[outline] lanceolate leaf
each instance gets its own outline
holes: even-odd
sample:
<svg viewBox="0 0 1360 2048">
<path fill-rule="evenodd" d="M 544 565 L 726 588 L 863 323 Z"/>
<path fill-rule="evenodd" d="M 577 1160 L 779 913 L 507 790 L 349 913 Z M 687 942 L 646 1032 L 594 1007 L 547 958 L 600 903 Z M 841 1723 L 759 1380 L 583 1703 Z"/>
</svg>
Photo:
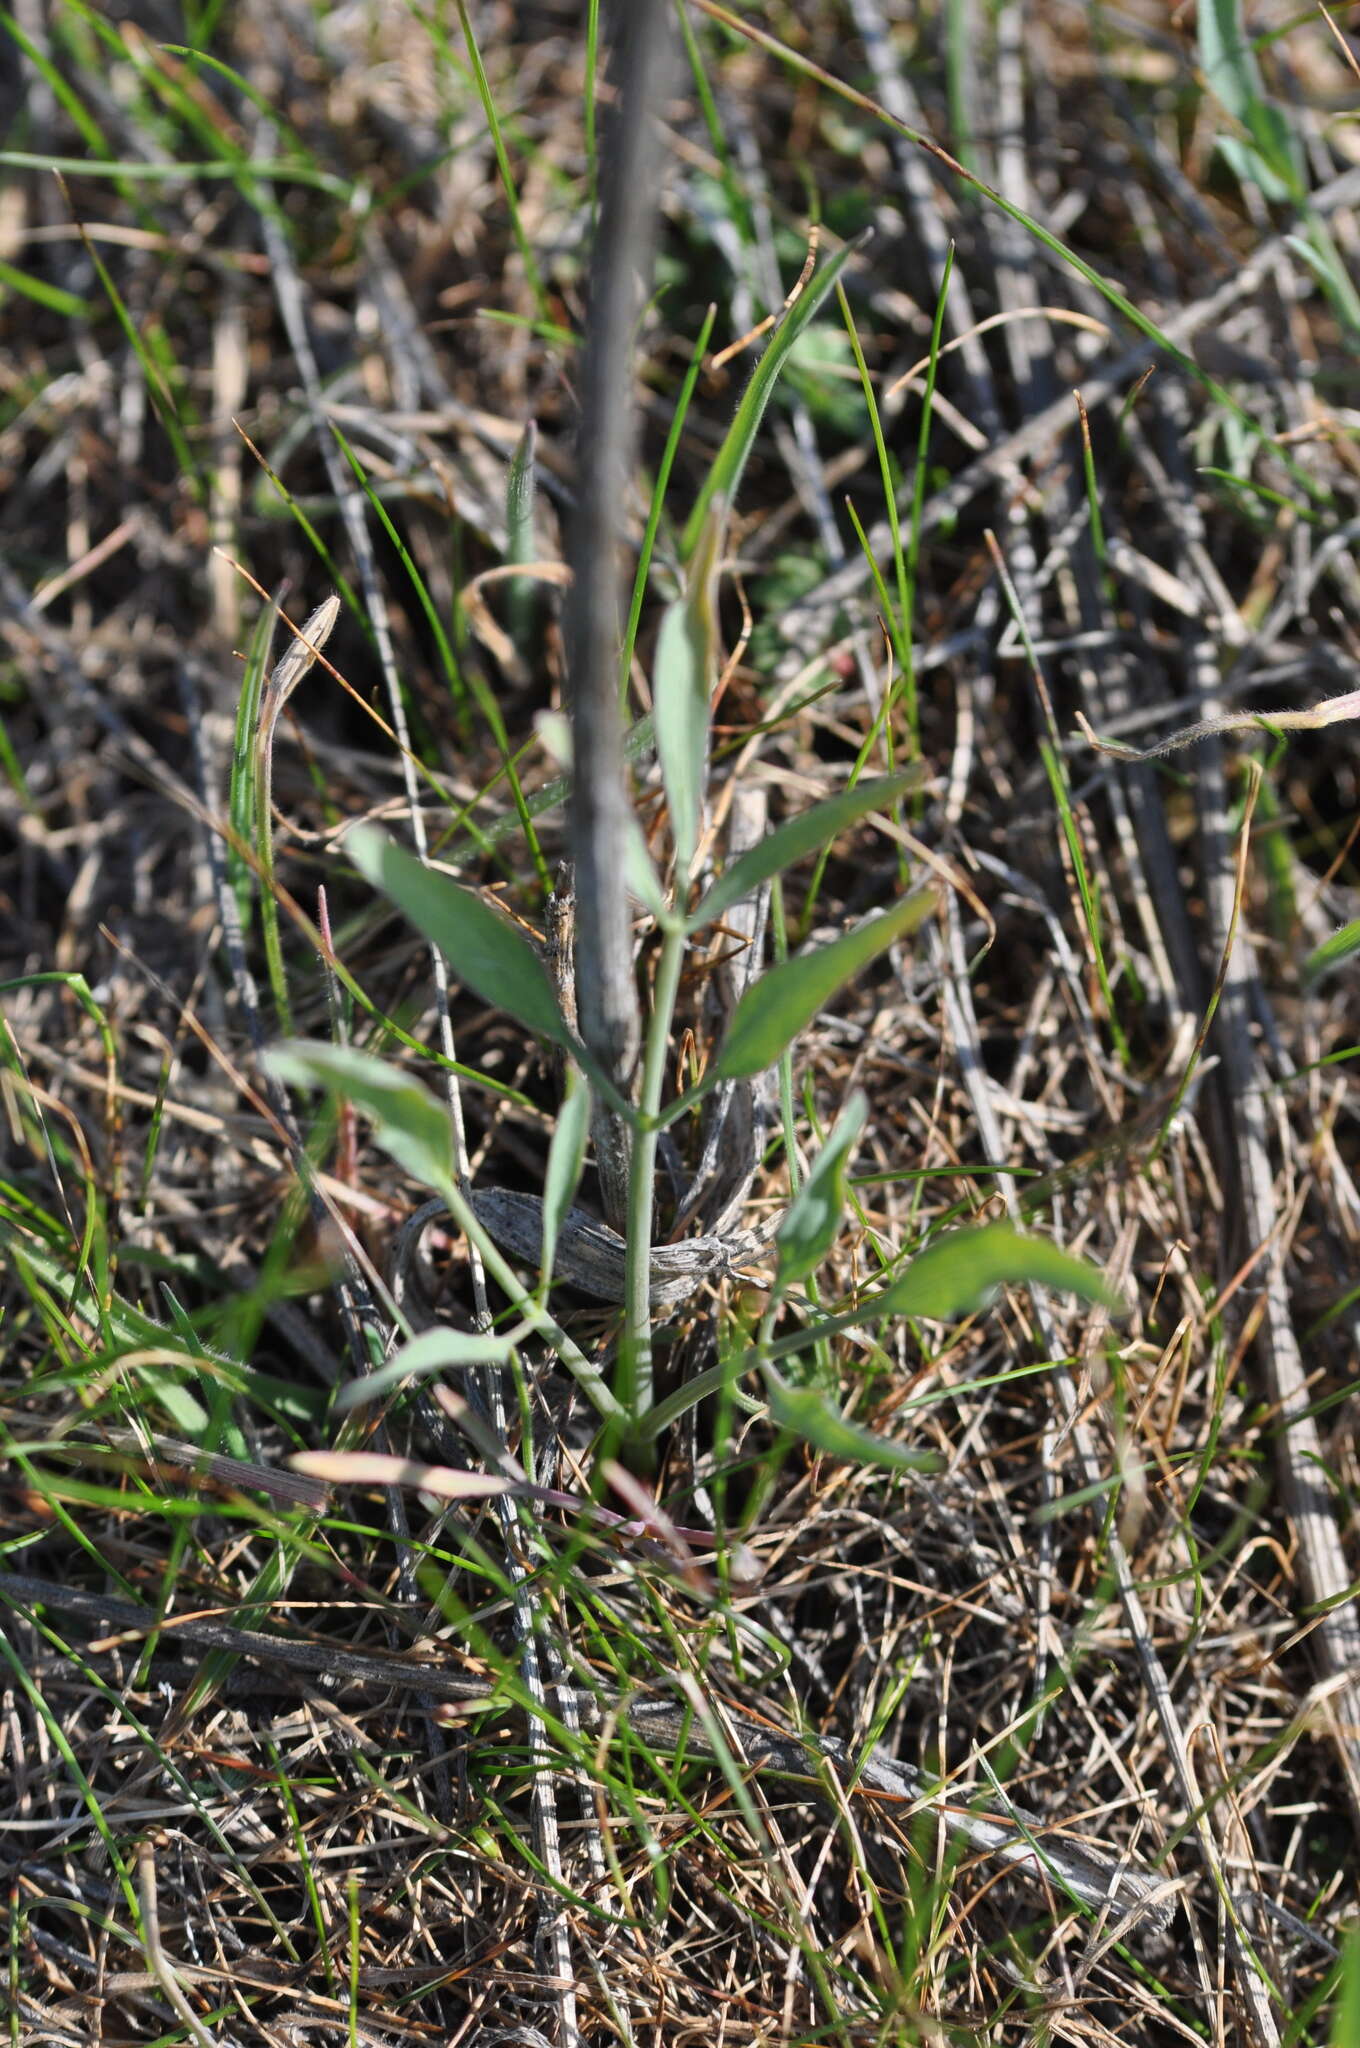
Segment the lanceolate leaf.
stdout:
<svg viewBox="0 0 1360 2048">
<path fill-rule="evenodd" d="M 726 523 L 725 501 L 715 497 L 710 503 L 687 573 L 685 592 L 668 606 L 660 628 L 653 666 L 653 712 L 658 754 L 670 812 L 678 885 L 683 893 L 697 846 L 707 774 L 710 702 L 717 675 L 716 584 Z"/>
<path fill-rule="evenodd" d="M 449 1115 L 421 1084 L 389 1064 L 359 1050 L 320 1042 L 292 1041 L 276 1047 L 266 1055 L 266 1064 L 285 1084 L 324 1089 L 364 1110 L 373 1119 L 375 1140 L 388 1155 L 423 1184 L 442 1192 L 453 1180 L 453 1144 Z"/>
<path fill-rule="evenodd" d="M 911 1450 L 880 1437 L 845 1418 L 821 1392 L 811 1388 L 790 1388 L 772 1368 L 766 1367 L 764 1375 L 771 1416 L 776 1423 L 823 1453 L 849 1463 L 919 1471 L 938 1469 L 940 1458 L 932 1452 Z"/>
<path fill-rule="evenodd" d="M 347 845 L 360 872 L 391 899 L 444 956 L 456 977 L 487 1003 L 574 1055 L 579 1049 L 560 1012 L 542 964 L 528 942 L 477 895 L 428 868 L 373 827 L 361 826 L 350 835 Z"/>
<path fill-rule="evenodd" d="M 1005 1222 L 947 1233 L 921 1253 L 873 1303 L 874 1317 L 912 1316 L 947 1322 L 983 1305 L 994 1289 L 1007 1284 L 1036 1284 L 1120 1311 L 1124 1304 L 1095 1265 L 1064 1251 L 1043 1237 L 1019 1232 Z"/>
<path fill-rule="evenodd" d="M 795 1354 L 813 1342 L 851 1328 L 903 1316 L 948 1322 L 984 1306 L 998 1287 L 1033 1283 L 1101 1305 L 1118 1315 L 1126 1306 L 1095 1265 L 1061 1250 L 1046 1239 L 1017 1231 L 1007 1222 L 948 1232 L 911 1262 L 889 1286 L 866 1297 L 849 1310 L 772 1343 L 768 1355 L 777 1359 Z"/>
<path fill-rule="evenodd" d="M 544 1181 L 541 1234 L 542 1268 L 545 1284 L 551 1279 L 559 1231 L 570 1208 L 582 1172 L 591 1119 L 591 1099 L 588 1085 L 575 1066 L 568 1065 L 565 1091 L 550 1146 Z"/>
<path fill-rule="evenodd" d="M 624 853 L 626 882 L 630 893 L 661 925 L 670 917 L 664 892 L 636 814 L 630 808 L 625 815 L 625 834 Z"/>
<path fill-rule="evenodd" d="M 379 1369 L 340 1388 L 334 1396 L 333 1409 L 340 1414 L 378 1399 L 403 1382 L 443 1370 L 507 1364 L 513 1349 L 513 1340 L 506 1336 L 468 1332 L 441 1325 L 416 1336 Z"/>
<path fill-rule="evenodd" d="M 919 763 L 891 776 L 865 782 L 816 804 L 767 834 L 759 843 L 731 864 L 706 893 L 687 924 L 692 933 L 719 917 L 770 878 L 809 853 L 820 850 L 843 831 L 873 810 L 888 810 L 898 798 L 919 787 L 924 775 Z"/>
<path fill-rule="evenodd" d="M 935 897 L 931 891 L 920 891 L 896 903 L 885 914 L 868 920 L 826 945 L 775 966 L 741 997 L 710 1073 L 715 1080 L 753 1076 L 773 1065 L 833 994 L 872 960 L 921 923 L 934 907 Z"/>
<path fill-rule="evenodd" d="M 848 1100 L 808 1176 L 791 1203 L 775 1235 L 778 1259 L 774 1290 L 777 1297 L 812 1273 L 827 1255 L 839 1231 L 844 1210 L 846 1172 L 867 1115 L 868 1103 L 863 1093 L 857 1090 Z"/>
</svg>

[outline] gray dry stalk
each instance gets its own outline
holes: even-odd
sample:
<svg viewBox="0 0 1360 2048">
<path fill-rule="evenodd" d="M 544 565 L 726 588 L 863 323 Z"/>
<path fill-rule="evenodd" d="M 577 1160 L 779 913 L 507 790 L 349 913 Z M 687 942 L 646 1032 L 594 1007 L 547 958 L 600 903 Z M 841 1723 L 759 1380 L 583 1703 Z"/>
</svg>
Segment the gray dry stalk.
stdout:
<svg viewBox="0 0 1360 2048">
<path fill-rule="evenodd" d="M 628 809 L 619 685 L 620 608 L 619 556 L 634 465 L 634 328 L 652 270 L 661 154 L 653 110 L 661 105 L 670 64 L 670 0 L 631 0 L 618 8 L 620 103 L 613 119 L 593 257 L 589 324 L 583 353 L 577 513 L 568 537 L 572 582 L 565 621 L 573 730 L 574 774 L 570 816 L 577 899 L 576 964 L 578 1013 L 583 1041 L 622 1090 L 630 1090 L 641 1033 L 624 874 Z M 630 1143 L 622 1120 L 604 1111 L 596 1120 L 597 1159 L 607 1218 L 618 1227 L 627 1217 Z"/>
<path fill-rule="evenodd" d="M 552 1278 L 614 1305 L 625 1300 L 627 1245 L 621 1235 L 574 1205 L 559 1223 Z M 676 1305 L 696 1294 L 706 1281 L 715 1281 L 752 1250 L 751 1240 L 707 1235 L 651 1248 L 649 1298 L 653 1308 Z M 543 1201 L 529 1193 L 494 1188 L 470 1189 L 468 1198 L 478 1221 L 505 1252 L 534 1266 L 541 1262 Z"/>
</svg>

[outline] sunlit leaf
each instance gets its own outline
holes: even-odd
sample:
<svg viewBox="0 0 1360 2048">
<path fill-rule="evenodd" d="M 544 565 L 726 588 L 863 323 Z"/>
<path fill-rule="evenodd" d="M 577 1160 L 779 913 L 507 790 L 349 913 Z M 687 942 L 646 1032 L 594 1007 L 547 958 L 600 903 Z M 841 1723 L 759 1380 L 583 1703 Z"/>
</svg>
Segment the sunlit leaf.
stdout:
<svg viewBox="0 0 1360 2048">
<path fill-rule="evenodd" d="M 840 833 L 875 809 L 887 811 L 898 798 L 921 786 L 923 772 L 918 763 L 888 777 L 863 782 L 835 796 L 818 803 L 778 827 L 731 864 L 705 894 L 687 925 L 692 933 L 716 919 L 774 875 L 811 852 L 824 848 Z"/>
<path fill-rule="evenodd" d="M 868 1102 L 861 1090 L 850 1096 L 806 1179 L 789 1206 L 776 1234 L 778 1265 L 773 1289 L 777 1297 L 815 1271 L 829 1252 L 839 1232 L 844 1211 L 846 1172 L 867 1115 Z"/>
<path fill-rule="evenodd" d="M 853 1465 L 871 1465 L 899 1470 L 929 1471 L 938 1469 L 940 1460 L 933 1452 L 909 1450 L 871 1432 L 845 1418 L 821 1392 L 810 1388 L 791 1388 L 768 1366 L 764 1375 L 771 1416 L 778 1425 L 825 1454 Z"/>
<path fill-rule="evenodd" d="M 740 998 L 710 1074 L 715 1080 L 755 1075 L 772 1066 L 835 993 L 871 961 L 921 923 L 934 907 L 935 897 L 931 891 L 921 891 L 898 901 L 883 915 L 870 918 L 832 942 L 788 960 L 770 970 Z"/>
<path fill-rule="evenodd" d="M 577 1049 L 556 1002 L 542 962 L 528 942 L 475 893 L 428 868 L 373 827 L 361 826 L 345 842 L 360 872 L 391 899 L 444 956 L 456 977 L 487 1003 L 573 1054 Z"/>
<path fill-rule="evenodd" d="M 1095 1265 L 1060 1249 L 1046 1238 L 1018 1231 L 1005 1222 L 948 1232 L 913 1260 L 898 1278 L 865 1305 L 874 1318 L 909 1316 L 948 1322 L 986 1303 L 996 1288 L 1006 1285 L 1033 1283 L 1120 1311 L 1125 1305 Z"/>
<path fill-rule="evenodd" d="M 669 809 L 678 881 L 682 890 L 689 876 L 697 846 L 706 786 L 711 696 L 717 679 L 718 640 L 716 586 L 726 522 L 726 501 L 716 497 L 711 503 L 687 571 L 685 591 L 666 608 L 659 631 L 652 671 L 653 716 L 658 755 Z"/>
<path fill-rule="evenodd" d="M 443 1325 L 422 1332 L 399 1350 L 384 1366 L 338 1390 L 332 1406 L 340 1414 L 380 1398 L 408 1379 L 417 1379 L 439 1371 L 505 1365 L 513 1348 L 512 1340 L 505 1336 L 468 1332 Z"/>
<path fill-rule="evenodd" d="M 589 1086 L 576 1068 L 568 1066 L 564 1095 L 550 1145 L 544 1180 L 542 1207 L 542 1270 L 545 1283 L 551 1278 L 559 1230 L 570 1208 L 583 1169 L 591 1118 L 591 1100 Z"/>
<path fill-rule="evenodd" d="M 265 1063 L 285 1084 L 323 1089 L 365 1111 L 373 1121 L 375 1142 L 395 1161 L 426 1186 L 443 1191 L 453 1178 L 453 1139 L 448 1113 L 421 1084 L 391 1065 L 357 1049 L 320 1042 L 291 1041 L 270 1050 Z"/>
</svg>

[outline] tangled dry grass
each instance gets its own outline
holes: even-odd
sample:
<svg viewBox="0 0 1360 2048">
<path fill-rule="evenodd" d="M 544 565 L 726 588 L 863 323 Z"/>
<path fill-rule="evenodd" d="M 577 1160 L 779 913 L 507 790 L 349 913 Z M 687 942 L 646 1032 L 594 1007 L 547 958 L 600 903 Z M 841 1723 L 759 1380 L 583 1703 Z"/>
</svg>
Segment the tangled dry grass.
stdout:
<svg viewBox="0 0 1360 2048">
<path fill-rule="evenodd" d="M 711 1403 L 667 1433 L 654 1492 L 673 1522 L 729 1531 L 759 1574 L 589 1515 L 591 1416 L 546 1357 L 510 1391 L 509 1442 L 542 1495 L 525 1515 L 297 1476 L 286 1458 L 360 1438 L 329 1409 L 372 1303 L 340 1299 L 333 1234 L 298 1196 L 294 1135 L 261 1075 L 252 1030 L 279 1031 L 256 906 L 237 953 L 223 911 L 251 886 L 241 848 L 222 887 L 242 656 L 262 610 L 243 570 L 299 620 L 331 586 L 357 593 L 276 739 L 274 852 L 293 1030 L 366 1042 L 433 1073 L 438 1001 L 425 951 L 353 876 L 343 837 L 361 815 L 402 830 L 418 800 L 432 843 L 538 933 L 563 834 L 560 808 L 537 816 L 537 860 L 509 795 L 508 751 L 531 801 L 558 773 L 536 718 L 561 700 L 560 600 L 598 117 L 576 5 L 16 8 L 6 22 L 0 701 L 5 1095 L 0 1847 L 9 1881 L 10 2039 L 25 2042 L 1267 2041 L 1332 2039 L 1359 1862 L 1354 975 L 1304 969 L 1357 907 L 1353 732 L 1213 734 L 1164 763 L 1112 761 L 1075 727 L 1138 746 L 1225 712 L 1297 710 L 1357 684 L 1355 328 L 1325 253 L 1355 271 L 1354 71 L 1323 21 L 1285 24 L 1262 73 L 1297 145 L 1306 198 L 1290 202 L 1226 166 L 1189 28 L 1154 11 L 908 9 L 894 0 L 683 11 L 690 59 L 668 106 L 659 292 L 638 332 L 641 525 L 706 307 L 719 309 L 677 449 L 633 677 L 641 714 L 668 563 L 753 359 L 821 221 L 821 254 L 873 226 L 845 281 L 912 557 L 905 627 L 878 452 L 849 334 L 830 306 L 792 360 L 745 477 L 729 541 L 710 812 L 763 800 L 773 819 L 917 753 L 924 790 L 788 875 L 770 943 L 796 949 L 931 876 L 939 917 L 836 999 L 804 1039 L 743 1222 L 773 1220 L 835 1113 L 853 1087 L 872 1104 L 821 1302 L 845 1304 L 932 1229 L 1006 1213 L 1102 1266 L 1130 1305 L 1123 1320 L 1020 1286 L 971 1316 L 825 1340 L 807 1370 L 857 1424 L 936 1458 L 929 1476 L 818 1452 L 732 1404 Z M 451 1002 L 473 1180 L 541 1188 L 559 1081 L 541 1047 L 459 986 Z M 314 1138 L 321 1190 L 379 1283 L 399 1255 L 431 1318 L 471 1325 L 466 1249 L 453 1233 L 401 1237 L 422 1196 L 345 1114 Z M 691 1302 L 662 1333 L 662 1394 L 746 1346 L 764 1305 L 759 1262 Z M 1165 1913 L 1077 1905 L 1051 1864 L 1068 1840 L 1155 1878 Z M 1039 1881 L 961 1847 L 940 1805 L 1043 1827 Z M 676 1087 L 712 1054 L 723 931 L 682 985 Z M 388 1413 L 392 1453 L 469 1464 L 437 1403 Z M 875 111 L 930 134 L 1049 231 L 1047 246 Z M 514 552 L 505 474 L 535 423 L 533 559 Z M 921 1772 L 931 1798 L 875 1792 L 871 1750 Z M 794 1776 L 762 1727 L 841 1743 Z M 645 750 L 634 762 L 639 817 L 660 843 L 661 783 Z M 603 1353 L 611 1312 L 566 1302 L 575 1341 Z M 418 774 L 405 773 L 383 675 L 395 675 Z M 930 445 L 916 464 L 926 361 L 937 371 Z M 957 247 L 940 348 L 930 336 L 949 241 Z M 872 581 L 847 504 L 883 566 Z"/>
</svg>

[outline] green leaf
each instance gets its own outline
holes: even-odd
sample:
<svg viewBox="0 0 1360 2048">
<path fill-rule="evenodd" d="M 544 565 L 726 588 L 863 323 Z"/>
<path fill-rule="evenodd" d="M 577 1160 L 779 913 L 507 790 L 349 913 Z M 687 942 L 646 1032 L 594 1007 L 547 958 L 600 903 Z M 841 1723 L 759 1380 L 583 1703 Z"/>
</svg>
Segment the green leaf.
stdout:
<svg viewBox="0 0 1360 2048">
<path fill-rule="evenodd" d="M 535 462 L 536 444 L 536 425 L 531 419 L 526 425 L 509 466 L 506 496 L 506 522 L 507 540 L 505 558 L 507 565 L 518 565 L 532 561 L 535 553 L 534 533 L 536 482 Z M 515 578 L 510 581 L 507 592 L 507 619 L 512 641 L 523 651 L 526 647 L 534 613 L 535 589 L 531 578 Z"/>
<path fill-rule="evenodd" d="M 1045 1238 L 1019 1232 L 1006 1222 L 949 1232 L 923 1252 L 887 1287 L 858 1301 L 852 1308 L 771 1343 L 766 1356 L 776 1359 L 792 1356 L 814 1343 L 849 1329 L 902 1316 L 948 1322 L 986 1305 L 999 1286 L 1032 1283 L 1100 1304 L 1116 1314 L 1124 1313 L 1126 1305 L 1093 1264 L 1062 1251 Z"/>
<path fill-rule="evenodd" d="M 1283 110 L 1269 99 L 1254 49 L 1243 22 L 1241 0 L 1201 0 L 1198 9 L 1199 52 L 1207 86 L 1223 107 L 1245 128 L 1254 147 L 1246 149 L 1239 138 L 1220 138 L 1220 145 L 1239 178 L 1257 183 L 1266 197 L 1277 200 L 1302 197 L 1297 143 Z"/>
<path fill-rule="evenodd" d="M 1342 965 L 1360 949 L 1360 920 L 1349 922 L 1311 952 L 1303 963 L 1302 974 L 1305 983 L 1313 984 Z"/>
<path fill-rule="evenodd" d="M 209 1424 L 209 1416 L 201 1404 L 187 1388 L 182 1385 L 172 1372 L 150 1365 L 135 1367 L 135 1377 L 151 1399 L 158 1402 L 180 1433 L 196 1443 L 201 1442 Z M 199 1361 L 186 1355 L 185 1369 L 193 1369 Z"/>
<path fill-rule="evenodd" d="M 872 1465 L 898 1470 L 930 1471 L 939 1469 L 939 1455 L 930 1452 L 913 1451 L 882 1438 L 848 1420 L 818 1390 L 790 1388 L 771 1367 L 766 1366 L 764 1376 L 771 1416 L 779 1426 L 831 1457 L 856 1465 Z"/>
<path fill-rule="evenodd" d="M 816 275 L 784 315 L 754 371 L 729 430 L 703 484 L 681 539 L 681 559 L 688 562 L 698 549 L 710 506 L 715 496 L 721 495 L 729 507 L 734 503 L 741 476 L 778 377 L 795 342 L 816 313 L 853 255 L 867 238 L 866 234 L 845 245 Z"/>
<path fill-rule="evenodd" d="M 575 1067 L 567 1067 L 566 1088 L 549 1149 L 542 1196 L 541 1255 L 544 1289 L 551 1280 L 559 1230 L 572 1202 L 583 1169 L 591 1119 L 591 1099 L 588 1085 Z"/>
<path fill-rule="evenodd" d="M 726 500 L 712 498 L 689 565 L 684 593 L 667 607 L 659 630 L 652 675 L 654 729 L 674 840 L 677 882 L 682 898 L 697 848 L 707 773 L 711 697 L 717 680 L 718 642 L 716 587 L 726 523 Z"/>
<path fill-rule="evenodd" d="M 265 1057 L 265 1066 L 287 1085 L 321 1088 L 363 1109 L 373 1119 L 375 1140 L 388 1155 L 423 1184 L 443 1193 L 453 1181 L 453 1137 L 448 1113 L 423 1087 L 395 1067 L 357 1049 L 320 1042 L 291 1041 L 272 1049 Z"/>
<path fill-rule="evenodd" d="M 848 1100 L 802 1187 L 798 1190 L 776 1233 L 778 1262 L 773 1291 L 776 1300 L 815 1270 L 829 1251 L 839 1231 L 844 1210 L 846 1172 L 867 1115 L 867 1097 L 857 1089 Z"/>
<path fill-rule="evenodd" d="M 860 783 L 835 796 L 818 803 L 778 827 L 728 867 L 707 892 L 686 925 L 691 934 L 715 920 L 773 876 L 812 851 L 820 850 L 840 833 L 873 810 L 888 810 L 898 798 L 921 786 L 925 774 L 919 763 L 894 775 Z"/>
<path fill-rule="evenodd" d="M 892 1284 L 863 1305 L 873 1318 L 909 1316 L 947 1322 L 983 1305 L 996 1288 L 1010 1284 L 1034 1283 L 1121 1311 L 1125 1305 L 1095 1265 L 1060 1249 L 1045 1238 L 1020 1232 L 1006 1222 L 949 1232 L 921 1253 Z"/>
<path fill-rule="evenodd" d="M 1240 184 L 1257 188 L 1265 199 L 1273 204 L 1283 204 L 1295 196 L 1293 186 L 1278 175 L 1269 160 L 1255 144 L 1234 135 L 1222 134 L 1216 138 L 1216 148 Z"/>
<path fill-rule="evenodd" d="M 1339 1970 L 1339 1992 L 1334 2009 L 1331 2040 L 1333 2048 L 1360 2048 L 1360 1922 L 1352 1922 L 1345 1932 Z"/>
<path fill-rule="evenodd" d="M 536 424 L 531 420 L 526 424 L 509 465 L 506 494 L 507 564 L 518 566 L 534 558 L 534 517 L 536 486 L 535 470 Z"/>
<path fill-rule="evenodd" d="M 358 826 L 346 843 L 361 874 L 383 891 L 442 953 L 456 977 L 485 1002 L 577 1057 L 580 1051 L 559 1010 L 542 963 L 528 942 L 478 896 L 424 865 L 373 827 Z"/>
<path fill-rule="evenodd" d="M 1263 87 L 1258 62 L 1243 24 L 1240 0 L 1201 0 L 1197 15 L 1200 60 L 1207 85 L 1224 108 L 1246 127 L 1250 126 L 1252 109 L 1263 99 Z"/>
<path fill-rule="evenodd" d="M 708 1075 L 714 1080 L 753 1076 L 773 1065 L 833 994 L 872 960 L 922 922 L 935 906 L 934 892 L 925 889 L 901 900 L 884 914 L 867 920 L 829 944 L 788 960 L 770 970 L 738 1002 L 726 1036 Z"/>
<path fill-rule="evenodd" d="M 91 308 L 88 301 L 0 260 L 0 286 L 7 286 L 23 296 L 66 318 L 88 317 Z"/>
<path fill-rule="evenodd" d="M 337 1390 L 332 1406 L 341 1414 L 379 1398 L 399 1383 L 446 1369 L 505 1365 L 514 1345 L 510 1337 L 466 1332 L 443 1325 L 423 1332 L 408 1343 L 378 1370 Z"/>
<path fill-rule="evenodd" d="M 663 889 L 636 814 L 630 808 L 625 815 L 624 853 L 626 886 L 633 897 L 663 926 L 673 921 Z"/>
</svg>

